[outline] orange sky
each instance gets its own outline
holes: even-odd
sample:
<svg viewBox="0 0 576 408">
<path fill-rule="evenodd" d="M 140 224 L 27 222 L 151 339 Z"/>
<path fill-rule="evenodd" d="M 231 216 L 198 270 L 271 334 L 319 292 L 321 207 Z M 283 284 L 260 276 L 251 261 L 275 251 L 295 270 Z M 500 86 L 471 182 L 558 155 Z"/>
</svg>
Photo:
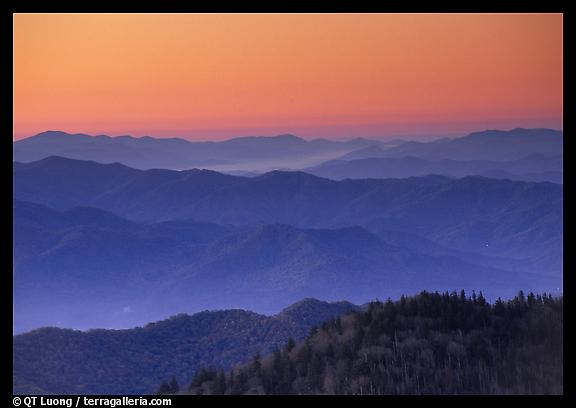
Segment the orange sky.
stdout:
<svg viewBox="0 0 576 408">
<path fill-rule="evenodd" d="M 15 14 L 14 19 L 14 139 L 51 129 L 93 134 L 175 136 L 197 139 L 219 139 L 242 135 L 292 133 L 305 137 L 383 136 L 463 133 L 488 128 L 539 127 L 562 128 L 562 14 L 97 14 Z"/>
</svg>

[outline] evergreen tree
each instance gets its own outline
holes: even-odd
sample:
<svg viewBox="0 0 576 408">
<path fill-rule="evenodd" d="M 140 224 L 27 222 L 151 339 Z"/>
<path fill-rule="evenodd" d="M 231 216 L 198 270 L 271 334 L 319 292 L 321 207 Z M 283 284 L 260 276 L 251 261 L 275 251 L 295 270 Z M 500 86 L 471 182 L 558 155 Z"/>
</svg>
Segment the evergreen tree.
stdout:
<svg viewBox="0 0 576 408">
<path fill-rule="evenodd" d="M 287 342 L 285 346 L 285 349 L 288 353 L 289 352 L 294 348 L 296 344 L 293 338 L 290 337 Z"/>
</svg>

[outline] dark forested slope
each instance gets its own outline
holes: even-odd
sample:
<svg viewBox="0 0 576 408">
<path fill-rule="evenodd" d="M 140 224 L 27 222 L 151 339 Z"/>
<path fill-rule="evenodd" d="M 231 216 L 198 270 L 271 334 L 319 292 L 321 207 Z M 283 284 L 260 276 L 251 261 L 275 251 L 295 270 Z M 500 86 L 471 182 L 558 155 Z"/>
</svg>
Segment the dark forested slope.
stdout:
<svg viewBox="0 0 576 408">
<path fill-rule="evenodd" d="M 289 343 L 265 357 L 255 356 L 251 362 L 235 367 L 229 372 L 201 369 L 195 375 L 187 391 L 193 394 L 561 394 L 563 389 L 563 299 L 530 294 L 526 298 L 522 292 L 512 300 L 491 305 L 481 296 L 466 297 L 464 293 L 443 294 L 423 292 L 414 298 L 402 298 L 396 302 L 372 302 L 365 311 L 353 312 L 327 323 L 315 330 L 300 344 Z M 168 389 L 164 383 L 159 391 Z"/>
</svg>

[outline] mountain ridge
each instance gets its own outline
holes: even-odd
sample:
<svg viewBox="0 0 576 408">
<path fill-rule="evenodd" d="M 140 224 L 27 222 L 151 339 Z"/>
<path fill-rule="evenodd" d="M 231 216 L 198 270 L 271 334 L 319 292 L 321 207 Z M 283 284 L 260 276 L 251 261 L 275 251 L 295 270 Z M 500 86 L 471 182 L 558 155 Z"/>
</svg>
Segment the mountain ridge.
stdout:
<svg viewBox="0 0 576 408">
<path fill-rule="evenodd" d="M 298 299 L 321 296 L 328 300 L 345 299 L 361 303 L 382 292 L 392 295 L 433 288 L 440 290 L 446 287 L 482 288 L 487 296 L 506 296 L 521 286 L 527 290 L 561 287 L 553 241 L 539 253 L 533 253 L 523 262 L 500 258 L 493 259 L 481 254 L 460 252 L 416 236 L 383 231 L 373 232 L 359 225 L 330 229 L 297 227 L 286 224 L 240 226 L 215 224 L 197 220 L 140 223 L 123 219 L 99 209 L 81 208 L 58 210 L 16 200 L 13 205 L 14 221 L 14 289 L 15 331 L 58 322 L 80 328 L 88 322 L 106 327 L 123 327 L 192 307 L 196 310 L 208 307 L 221 309 L 235 306 L 269 312 Z M 533 267 L 529 267 L 535 256 L 541 257 Z"/>
<path fill-rule="evenodd" d="M 510 179 L 520 181 L 539 181 L 562 182 L 563 161 L 562 156 L 547 156 L 539 154 L 532 154 L 523 158 L 511 161 L 469 160 L 465 161 L 449 159 L 434 160 L 411 156 L 400 157 L 396 158 L 372 157 L 357 159 L 339 159 L 328 161 L 316 166 L 304 169 L 304 171 L 318 176 L 336 180 L 340 180 L 348 178 L 354 179 L 373 178 L 402 178 L 435 174 L 458 178 L 475 175 L 503 179 Z"/>
<path fill-rule="evenodd" d="M 306 140 L 290 134 L 282 134 L 275 136 L 248 136 L 219 141 L 192 141 L 181 138 L 157 138 L 149 136 L 136 137 L 127 135 L 114 137 L 105 135 L 92 136 L 80 133 L 72 134 L 60 131 L 47 131 L 27 138 L 18 140 L 13 143 L 13 161 L 29 162 L 52 156 L 59 156 L 82 160 L 91 160 L 103 163 L 119 162 L 134 168 L 142 169 L 163 168 L 181 170 L 196 167 L 212 168 L 216 170 L 258 170 L 270 167 L 291 167 L 281 164 L 296 161 L 312 163 L 342 154 L 360 146 L 375 142 L 362 139 L 346 141 L 335 141 L 320 139 Z"/>
<path fill-rule="evenodd" d="M 509 131 L 497 130 L 490 130 L 475 132 L 463 137 L 452 139 L 442 143 L 428 142 L 409 142 L 386 150 L 386 157 L 392 157 L 415 156 L 430 159 L 481 160 L 490 160 L 503 161 L 520 159 L 534 153 L 539 153 L 549 155 L 562 155 L 563 149 L 563 131 L 551 129 L 531 129 L 517 128 Z"/>
<path fill-rule="evenodd" d="M 289 338 L 302 339 L 314 325 L 359 308 L 349 303 L 329 303 L 314 299 L 315 309 L 309 309 L 310 299 L 293 305 L 297 310 L 305 307 L 311 319 L 291 319 L 281 314 L 267 316 L 249 311 L 236 309 L 198 312 L 192 315 L 180 314 L 136 328 L 117 330 L 96 329 L 85 331 L 47 327 L 13 336 L 15 394 L 39 392 L 58 394 L 153 394 L 158 383 L 175 374 L 184 384 L 196 369 L 209 366 L 227 368 L 257 353 L 265 353 L 283 345 Z"/>
<path fill-rule="evenodd" d="M 479 251 L 494 255 L 512 250 L 515 257 L 540 250 L 535 241 L 523 249 L 513 242 L 516 235 L 529 230 L 543 219 L 548 219 L 556 232 L 551 238 L 561 236 L 563 188 L 558 184 L 501 180 L 469 175 L 458 179 L 432 175 L 399 179 L 365 179 L 334 181 L 305 173 L 275 171 L 254 177 L 231 176 L 211 171 L 139 170 L 61 158 L 67 164 L 63 168 L 42 161 L 16 166 L 13 171 L 14 198 L 61 209 L 82 206 L 95 207 L 138 222 L 154 222 L 190 219 L 209 223 L 242 225 L 273 224 L 288 224 L 304 228 L 338 228 L 359 225 L 374 231 L 383 228 L 420 235 L 456 249 Z M 482 237 L 489 246 L 479 246 L 481 242 L 469 239 Z M 539 212 L 539 218 L 528 217 Z M 504 246 L 503 239 L 513 246 Z M 513 227 L 505 232 L 505 226 Z"/>
<path fill-rule="evenodd" d="M 13 143 L 13 160 L 21 162 L 35 161 L 45 157 L 55 155 L 84 160 L 92 160 L 104 163 L 118 162 L 138 169 L 165 168 L 181 170 L 194 167 L 203 167 L 221 171 L 261 172 L 279 168 L 301 169 L 313 166 L 332 159 L 342 159 L 375 157 L 396 157 L 413 156 L 430 159 L 479 160 L 494 160 L 498 161 L 515 160 L 534 153 L 544 153 L 548 155 L 561 155 L 563 132 L 552 129 L 531 129 L 517 128 L 510 130 L 488 130 L 471 133 L 461 137 L 429 142 L 413 141 L 375 140 L 358 138 L 342 141 L 323 139 L 304 139 L 291 134 L 282 134 L 275 136 L 253 136 L 239 137 L 221 141 L 190 141 L 180 138 L 156 138 L 149 136 L 135 137 L 126 135 L 113 137 L 105 135 L 91 136 L 84 134 L 70 134 L 60 131 L 47 131 L 28 138 L 18 140 Z"/>
</svg>

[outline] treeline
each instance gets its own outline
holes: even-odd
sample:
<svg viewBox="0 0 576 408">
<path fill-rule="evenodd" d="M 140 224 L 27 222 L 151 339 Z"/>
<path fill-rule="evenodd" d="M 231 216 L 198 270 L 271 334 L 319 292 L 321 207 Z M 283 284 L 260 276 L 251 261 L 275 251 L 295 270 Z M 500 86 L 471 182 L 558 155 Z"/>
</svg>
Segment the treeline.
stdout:
<svg viewBox="0 0 576 408">
<path fill-rule="evenodd" d="M 305 341 L 298 344 L 291 340 L 281 349 L 262 357 L 256 354 L 250 362 L 236 366 L 229 372 L 207 368 L 197 371 L 188 387 L 182 389 L 174 382 L 162 384 L 158 393 L 223 394 L 516 394 L 562 394 L 563 387 L 563 298 L 554 298 L 549 294 L 539 295 L 519 293 L 514 299 L 489 304 L 481 294 L 468 297 L 463 291 L 442 294 L 424 292 L 414 297 L 402 297 L 399 301 L 371 302 L 365 311 L 350 313 L 313 329 Z"/>
</svg>

